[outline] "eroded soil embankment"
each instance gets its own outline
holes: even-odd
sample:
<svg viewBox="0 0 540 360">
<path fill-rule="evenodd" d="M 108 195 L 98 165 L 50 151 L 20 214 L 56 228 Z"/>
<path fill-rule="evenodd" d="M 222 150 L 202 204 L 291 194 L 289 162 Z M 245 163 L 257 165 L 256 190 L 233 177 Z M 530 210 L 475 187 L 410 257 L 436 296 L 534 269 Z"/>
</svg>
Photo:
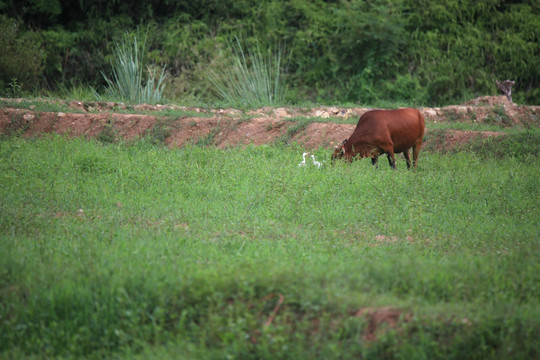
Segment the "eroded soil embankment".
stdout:
<svg viewBox="0 0 540 360">
<path fill-rule="evenodd" d="M 53 132 L 73 136 L 85 136 L 112 139 L 121 138 L 130 140 L 149 136 L 170 146 L 181 146 L 189 143 L 224 147 L 250 144 L 259 145 L 280 141 L 295 142 L 308 149 L 333 146 L 349 136 L 355 128 L 356 119 L 370 109 L 362 108 L 321 107 L 313 109 L 291 108 L 263 108 L 244 112 L 236 109 L 208 109 L 163 105 L 139 105 L 129 108 L 117 103 L 93 103 L 69 102 L 67 108 L 74 111 L 56 112 L 11 108 L 0 109 L 0 134 L 18 132 L 25 136 L 36 136 L 40 134 Z M 426 135 L 430 130 L 430 124 L 450 122 L 475 123 L 488 123 L 506 127 L 537 124 L 540 111 L 538 106 L 516 106 L 507 102 L 505 97 L 483 97 L 462 105 L 439 108 L 426 108 L 420 109 L 426 120 Z M 446 130 L 443 136 L 427 137 L 427 141 L 438 141 L 430 147 L 443 150 L 449 149 L 479 137 L 502 136 L 504 132 Z M 180 114 L 191 114 L 176 116 L 175 110 Z"/>
</svg>

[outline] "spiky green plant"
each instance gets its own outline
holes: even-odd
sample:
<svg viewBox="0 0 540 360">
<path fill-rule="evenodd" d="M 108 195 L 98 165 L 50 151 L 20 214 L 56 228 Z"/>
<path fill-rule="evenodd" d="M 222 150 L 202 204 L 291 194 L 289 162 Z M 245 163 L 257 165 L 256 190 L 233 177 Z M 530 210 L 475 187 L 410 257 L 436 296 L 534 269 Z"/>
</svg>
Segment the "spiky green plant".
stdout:
<svg viewBox="0 0 540 360">
<path fill-rule="evenodd" d="M 164 66 L 158 78 L 156 75 L 156 69 L 152 70 L 147 66 L 148 75 L 146 83 L 143 87 L 143 56 L 145 48 L 145 41 L 140 45 L 136 35 L 131 40 L 128 34 L 125 34 L 121 41 L 115 42 L 115 46 L 113 66 L 113 74 L 112 78 L 107 77 L 106 73 L 102 73 L 107 83 L 106 94 L 109 97 L 116 98 L 135 103 L 155 103 L 161 100 L 164 86 L 165 72 Z"/>
<path fill-rule="evenodd" d="M 281 47 L 274 51 L 269 51 L 267 55 L 264 55 L 259 46 L 258 41 L 254 47 L 244 49 L 239 39 L 236 36 L 234 40 L 227 43 L 232 53 L 232 63 L 230 67 L 221 68 L 216 71 L 211 71 L 209 77 L 215 88 L 217 95 L 224 101 L 234 105 L 255 106 L 276 104 L 284 101 L 287 86 L 284 82 L 284 65 L 282 59 L 283 50 Z"/>
</svg>

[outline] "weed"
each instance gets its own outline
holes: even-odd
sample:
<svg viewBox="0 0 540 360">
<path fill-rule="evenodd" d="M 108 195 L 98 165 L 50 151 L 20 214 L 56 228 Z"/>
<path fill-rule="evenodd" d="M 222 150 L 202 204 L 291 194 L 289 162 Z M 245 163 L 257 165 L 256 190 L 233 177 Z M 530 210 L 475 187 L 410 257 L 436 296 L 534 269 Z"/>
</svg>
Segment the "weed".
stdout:
<svg viewBox="0 0 540 360">
<path fill-rule="evenodd" d="M 28 109 L 37 112 L 81 112 L 73 109 L 70 109 L 65 101 L 50 101 L 26 99 L 22 99 L 22 101 L 10 100 L 6 100 L 2 99 L 4 100 L 0 100 L 0 108 L 5 108 Z"/>
<path fill-rule="evenodd" d="M 536 127 L 537 129 L 540 125 L 539 116 L 540 115 L 533 110 L 529 110 L 523 117 L 520 117 L 520 121 L 524 124 L 526 128 L 530 129 Z"/>
<path fill-rule="evenodd" d="M 111 167 L 110 163 L 103 157 L 98 155 L 92 154 L 85 154 L 75 158 L 73 162 L 75 167 L 79 169 L 84 175 L 96 174 L 97 175 L 104 173 L 110 173 L 114 171 Z"/>
<path fill-rule="evenodd" d="M 75 83 L 68 87 L 64 84 L 59 84 L 58 88 L 54 93 L 61 98 L 66 99 L 71 99 L 79 101 L 95 101 L 99 99 L 99 96 L 96 96 L 97 93 L 90 87 L 81 83 Z"/>
<path fill-rule="evenodd" d="M 508 116 L 504 108 L 504 106 L 498 105 L 497 105 L 493 107 L 491 112 L 484 120 L 485 123 L 499 126 L 508 127 L 513 125 L 513 123 L 512 119 Z"/>
<path fill-rule="evenodd" d="M 3 137 L 18 137 L 23 135 L 30 126 L 30 122 L 26 119 L 24 114 L 16 114 L 11 117 L 10 121 L 6 127 L 5 126 Z"/>
<path fill-rule="evenodd" d="M 114 121 L 110 118 L 109 118 L 104 125 L 102 130 L 101 131 L 97 136 L 97 140 L 103 143 L 113 143 L 117 141 L 117 132 L 114 126 Z"/>
<path fill-rule="evenodd" d="M 442 129 L 438 128 L 439 129 L 430 129 L 430 131 L 424 135 L 422 150 L 423 152 L 428 151 L 434 152 L 435 151 L 440 151 L 437 147 L 438 144 L 445 144 L 446 129 Z"/>
<path fill-rule="evenodd" d="M 428 124 L 429 130 L 448 129 L 468 131 L 488 131 L 503 132 L 507 132 L 510 130 L 497 124 L 489 124 L 483 121 L 479 122 L 464 123 L 458 122 L 448 122 L 432 123 Z"/>
<path fill-rule="evenodd" d="M 505 126 L 512 126 L 513 124 L 512 120 L 508 115 L 503 105 L 497 105 L 493 107 L 493 112 L 495 115 L 495 122 L 497 123 L 501 123 Z"/>
<path fill-rule="evenodd" d="M 475 111 L 470 111 L 469 113 L 468 111 L 468 116 L 470 121 L 474 123 L 475 122 L 477 121 L 477 115 Z"/>
<path fill-rule="evenodd" d="M 199 138 L 195 144 L 196 146 L 201 147 L 205 147 L 213 144 L 215 140 L 216 135 L 221 132 L 221 128 L 218 126 L 214 126 L 210 131 L 210 132 L 203 137 Z"/>
<path fill-rule="evenodd" d="M 12 78 L 8 86 L 7 90 L 7 94 L 6 94 L 8 98 L 16 98 L 21 97 L 22 93 L 22 89 L 18 82 L 16 78 Z"/>
<path fill-rule="evenodd" d="M 171 136 L 171 124 L 170 126 L 171 121 L 158 120 L 152 127 L 145 132 L 145 137 L 149 140 L 151 144 L 156 145 L 160 145 L 164 144 L 166 139 Z"/>
<path fill-rule="evenodd" d="M 293 118 L 290 120 L 293 124 L 287 128 L 287 131 L 283 135 L 276 139 L 276 144 L 286 144 L 290 142 L 291 138 L 298 133 L 306 129 L 309 124 L 315 121 L 314 119 L 301 117 L 299 118 Z"/>
<path fill-rule="evenodd" d="M 458 113 L 454 110 L 443 109 L 443 111 L 442 111 L 447 121 L 452 123 L 454 122 L 458 122 L 460 117 Z"/>
</svg>

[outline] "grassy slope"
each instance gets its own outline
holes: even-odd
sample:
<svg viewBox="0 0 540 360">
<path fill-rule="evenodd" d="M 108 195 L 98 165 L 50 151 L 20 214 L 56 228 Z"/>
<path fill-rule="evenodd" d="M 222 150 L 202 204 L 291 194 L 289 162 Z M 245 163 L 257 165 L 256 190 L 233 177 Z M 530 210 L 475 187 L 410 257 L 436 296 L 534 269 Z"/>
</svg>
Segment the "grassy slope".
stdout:
<svg viewBox="0 0 540 360">
<path fill-rule="evenodd" d="M 267 146 L 222 150 L 195 147 L 169 150 L 144 143 L 103 145 L 98 142 L 52 136 L 37 140 L 0 140 L 0 357 L 11 358 L 33 353 L 42 356 L 100 356 L 120 351 L 128 358 L 141 351 L 144 357 L 192 357 L 285 358 L 366 356 L 371 357 L 426 357 L 433 358 L 500 357 L 525 358 L 540 355 L 540 345 L 534 333 L 540 330 L 539 200 L 540 164 L 537 157 L 492 159 L 468 153 L 449 155 L 421 153 L 419 171 L 408 172 L 401 157 L 396 172 L 390 171 L 384 158 L 374 170 L 367 159 L 350 165 L 298 168 L 301 148 Z M 375 341 L 366 340 L 366 320 L 350 314 L 364 307 L 391 306 L 413 316 L 396 330 L 380 333 Z M 284 302 L 269 327 L 263 325 L 272 315 L 277 298 L 265 299 L 268 294 L 283 294 Z M 316 158 L 327 160 L 328 154 L 320 151 Z"/>
</svg>

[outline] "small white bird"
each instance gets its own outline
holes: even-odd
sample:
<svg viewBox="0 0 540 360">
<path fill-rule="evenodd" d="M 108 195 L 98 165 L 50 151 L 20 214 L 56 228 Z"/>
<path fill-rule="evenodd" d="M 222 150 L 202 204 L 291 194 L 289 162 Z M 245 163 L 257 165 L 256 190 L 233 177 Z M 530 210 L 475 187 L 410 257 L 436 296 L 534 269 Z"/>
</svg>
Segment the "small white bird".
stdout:
<svg viewBox="0 0 540 360">
<path fill-rule="evenodd" d="M 300 167 L 306 166 L 306 156 L 310 154 L 306 152 L 304 152 L 303 155 L 303 161 L 298 164 L 299 168 Z"/>
<path fill-rule="evenodd" d="M 313 164 L 319 168 L 323 165 L 315 159 L 314 155 L 311 155 L 312 161 L 313 159 Z"/>
</svg>

